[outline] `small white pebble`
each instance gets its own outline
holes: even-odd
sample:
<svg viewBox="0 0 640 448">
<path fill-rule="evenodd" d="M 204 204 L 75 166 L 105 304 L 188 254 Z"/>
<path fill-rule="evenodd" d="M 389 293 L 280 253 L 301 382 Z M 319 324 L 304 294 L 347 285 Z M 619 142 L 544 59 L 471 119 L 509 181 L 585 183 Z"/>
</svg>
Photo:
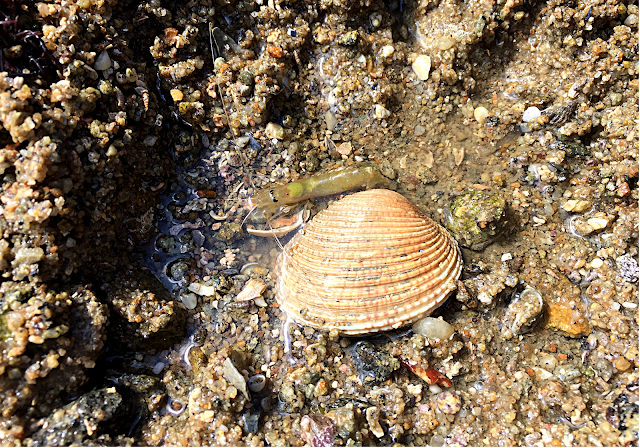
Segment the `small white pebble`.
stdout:
<svg viewBox="0 0 640 448">
<path fill-rule="evenodd" d="M 254 298 L 254 302 L 257 306 L 262 307 L 267 307 L 268 305 L 264 298 L 261 296 Z"/>
<path fill-rule="evenodd" d="M 603 264 L 603 260 L 599 258 L 596 258 L 591 261 L 590 266 L 594 269 L 596 269 L 602 267 L 604 263 Z"/>
<path fill-rule="evenodd" d="M 501 260 L 501 261 L 505 262 L 504 261 L 512 260 L 512 255 L 510 253 L 506 253 L 502 255 Z"/>
<path fill-rule="evenodd" d="M 103 71 L 109 69 L 112 65 L 112 63 L 107 51 L 105 49 L 98 57 L 94 65 L 94 69 L 97 71 Z"/>
<path fill-rule="evenodd" d="M 106 156 L 109 157 L 114 157 L 116 156 L 118 152 L 116 147 L 114 145 L 110 145 L 106 153 Z"/>
<path fill-rule="evenodd" d="M 377 103 L 374 107 L 374 114 L 375 118 L 379 119 L 383 119 L 389 117 L 391 113 L 390 111 L 383 106 Z"/>
<path fill-rule="evenodd" d="M 182 301 L 186 308 L 191 310 L 196 308 L 198 302 L 196 294 L 192 293 L 183 293 L 180 297 L 181 301 Z"/>
<path fill-rule="evenodd" d="M 624 302 L 623 301 L 622 306 L 629 309 L 634 309 L 638 308 L 638 305 L 636 303 L 630 302 Z"/>
<path fill-rule="evenodd" d="M 325 112 L 325 119 L 326 125 L 328 130 L 333 131 L 335 128 L 337 124 L 337 119 L 335 115 L 330 111 Z"/>
<path fill-rule="evenodd" d="M 524 113 L 522 119 L 522 121 L 527 123 L 535 121 L 537 118 L 541 116 L 541 112 L 537 107 L 533 106 L 528 108 L 524 111 Z"/>
<path fill-rule="evenodd" d="M 587 220 L 587 223 L 595 230 L 600 230 L 606 228 L 608 224 L 608 220 L 604 218 L 591 218 Z"/>
<path fill-rule="evenodd" d="M 385 45 L 387 46 L 383 46 L 380 53 L 383 58 L 389 57 L 390 56 L 394 53 L 395 49 L 392 45 Z"/>
<path fill-rule="evenodd" d="M 364 158 L 362 156 L 356 155 L 354 158 L 356 162 L 363 162 L 364 160 Z"/>
<path fill-rule="evenodd" d="M 414 129 L 414 135 L 418 137 L 423 135 L 425 133 L 425 129 L 423 126 L 419 125 L 416 125 Z"/>
<path fill-rule="evenodd" d="M 442 390 L 438 385 L 434 384 L 433 384 L 429 386 L 429 388 L 430 392 L 434 394 L 438 394 L 443 391 Z"/>
<path fill-rule="evenodd" d="M 157 375 L 158 374 L 162 371 L 165 366 L 166 365 L 162 362 L 159 362 L 155 364 L 152 370 L 153 373 Z"/>
<path fill-rule="evenodd" d="M 418 78 L 423 81 L 428 79 L 430 73 L 431 65 L 431 61 L 429 56 L 421 55 L 416 58 L 412 65 L 412 68 Z"/>
<path fill-rule="evenodd" d="M 484 124 L 485 120 L 489 116 L 489 112 L 486 108 L 482 106 L 479 106 L 474 109 L 474 117 L 480 124 Z"/>
<path fill-rule="evenodd" d="M 611 309 L 616 311 L 620 310 L 621 306 L 620 303 L 613 301 L 615 302 L 612 302 L 610 307 Z"/>
</svg>

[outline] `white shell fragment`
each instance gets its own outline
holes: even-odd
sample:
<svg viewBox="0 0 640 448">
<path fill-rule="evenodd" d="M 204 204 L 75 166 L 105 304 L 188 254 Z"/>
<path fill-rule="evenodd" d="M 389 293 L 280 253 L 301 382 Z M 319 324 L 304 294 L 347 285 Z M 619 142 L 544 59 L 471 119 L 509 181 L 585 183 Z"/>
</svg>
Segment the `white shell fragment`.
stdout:
<svg viewBox="0 0 640 448">
<path fill-rule="evenodd" d="M 196 308 L 198 301 L 196 294 L 195 294 L 191 292 L 185 292 L 180 295 L 180 298 L 182 302 L 185 306 L 186 308 L 191 310 Z"/>
<path fill-rule="evenodd" d="M 528 108 L 524 111 L 524 113 L 522 119 L 522 121 L 527 123 L 535 121 L 537 118 L 541 116 L 541 112 L 537 107 L 533 106 Z"/>
<path fill-rule="evenodd" d="M 412 328 L 414 332 L 428 338 L 435 338 L 445 340 L 455 333 L 454 327 L 443 320 L 430 317 L 425 317 L 414 324 Z"/>
<path fill-rule="evenodd" d="M 189 284 L 188 289 L 193 292 L 199 295 L 204 296 L 211 296 L 215 294 L 216 289 L 214 286 L 210 286 L 204 285 L 200 283 L 192 282 L 194 283 Z"/>
<path fill-rule="evenodd" d="M 428 79 L 429 77 L 431 66 L 431 60 L 429 56 L 419 55 L 412 64 L 412 68 L 418 78 L 423 81 Z"/>
<path fill-rule="evenodd" d="M 374 114 L 375 118 L 379 119 L 383 119 L 389 117 L 391 113 L 390 111 L 383 106 L 377 103 L 374 107 Z"/>
<path fill-rule="evenodd" d="M 237 390 L 241 391 L 247 400 L 249 399 L 246 382 L 243 376 L 238 371 L 229 358 L 227 358 L 223 364 L 223 374 L 224 378 L 232 384 Z"/>
<path fill-rule="evenodd" d="M 105 49 L 98 57 L 95 62 L 94 65 L 94 69 L 98 71 L 103 71 L 108 69 L 112 67 L 112 63 L 107 51 Z"/>
<path fill-rule="evenodd" d="M 246 301 L 254 299 L 261 296 L 266 289 L 266 285 L 264 281 L 258 278 L 250 278 L 246 283 L 244 287 L 240 293 L 236 297 L 235 301 Z"/>
<path fill-rule="evenodd" d="M 298 323 L 350 335 L 363 334 L 394 329 L 411 324 L 441 305 L 455 288 L 462 264 L 457 244 L 446 230 L 426 216 L 403 196 L 390 190 L 374 189 L 350 195 L 332 204 L 313 218 L 285 247 L 278 260 L 276 296 L 282 310 Z"/>
</svg>

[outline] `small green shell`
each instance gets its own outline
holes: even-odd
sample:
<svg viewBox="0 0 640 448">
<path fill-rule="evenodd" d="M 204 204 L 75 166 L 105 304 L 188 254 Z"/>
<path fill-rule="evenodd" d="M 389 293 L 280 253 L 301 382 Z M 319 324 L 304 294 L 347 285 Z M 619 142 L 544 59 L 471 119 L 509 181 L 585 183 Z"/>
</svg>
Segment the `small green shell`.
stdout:
<svg viewBox="0 0 640 448">
<path fill-rule="evenodd" d="M 499 194 L 490 194 L 476 190 L 468 190 L 452 201 L 449 208 L 450 213 L 445 226 L 454 236 L 458 243 L 473 250 L 482 250 L 501 236 L 506 234 L 511 224 L 511 214 L 507 201 Z"/>
</svg>

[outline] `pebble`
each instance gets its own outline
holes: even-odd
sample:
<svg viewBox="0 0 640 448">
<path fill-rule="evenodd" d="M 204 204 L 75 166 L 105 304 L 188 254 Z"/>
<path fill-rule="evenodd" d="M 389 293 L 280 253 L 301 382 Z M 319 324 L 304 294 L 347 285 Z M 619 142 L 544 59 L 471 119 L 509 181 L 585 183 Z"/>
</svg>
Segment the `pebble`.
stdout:
<svg viewBox="0 0 640 448">
<path fill-rule="evenodd" d="M 196 294 L 192 293 L 183 293 L 180 297 L 181 300 L 187 309 L 191 310 L 196 308 L 197 304 L 197 298 Z"/>
<path fill-rule="evenodd" d="M 618 356 L 614 361 L 613 363 L 615 368 L 620 371 L 624 371 L 628 370 L 631 366 L 630 362 L 627 360 L 622 356 Z"/>
<path fill-rule="evenodd" d="M 230 383 L 237 389 L 242 392 L 248 401 L 249 397 L 247 390 L 246 382 L 244 378 L 238 371 L 229 358 L 227 358 L 223 364 L 223 375 L 226 380 Z"/>
<path fill-rule="evenodd" d="M 183 94 L 181 90 L 177 89 L 171 89 L 170 94 L 175 103 L 182 100 L 184 95 Z"/>
<path fill-rule="evenodd" d="M 112 63 L 107 51 L 105 49 L 98 57 L 94 65 L 94 69 L 98 71 L 103 71 L 108 69 L 112 67 Z"/>
<path fill-rule="evenodd" d="M 454 333 L 454 328 L 448 323 L 443 320 L 431 317 L 425 317 L 414 324 L 412 328 L 414 332 L 428 338 L 436 338 L 446 340 Z"/>
<path fill-rule="evenodd" d="M 489 112 L 486 108 L 482 106 L 479 106 L 474 109 L 474 117 L 480 124 L 484 124 L 485 120 L 489 116 Z"/>
<path fill-rule="evenodd" d="M 597 269 L 603 266 L 603 260 L 599 258 L 596 258 L 592 260 L 590 264 L 592 268 Z"/>
<path fill-rule="evenodd" d="M 419 125 L 416 125 L 414 129 L 414 135 L 417 137 L 421 136 L 425 133 L 425 129 L 423 126 Z"/>
<path fill-rule="evenodd" d="M 565 211 L 570 212 L 580 213 L 590 209 L 592 205 L 590 201 L 586 200 L 576 200 L 572 199 L 567 201 L 561 206 Z"/>
<path fill-rule="evenodd" d="M 337 124 L 337 119 L 335 115 L 330 111 L 325 112 L 325 119 L 326 125 L 328 130 L 333 131 L 335 128 Z"/>
<path fill-rule="evenodd" d="M 375 118 L 380 119 L 384 119 L 390 116 L 391 112 L 383 106 L 377 103 L 374 107 L 374 114 Z"/>
<path fill-rule="evenodd" d="M 271 139 L 276 139 L 280 140 L 283 139 L 284 135 L 284 128 L 280 125 L 276 123 L 270 122 L 266 125 L 265 130 L 265 132 L 268 138 Z"/>
<path fill-rule="evenodd" d="M 158 374 L 164 369 L 165 365 L 163 362 L 159 362 L 155 364 L 152 370 L 153 373 L 157 375 Z"/>
<path fill-rule="evenodd" d="M 524 111 L 524 113 L 522 119 L 522 121 L 527 123 L 535 121 L 537 118 L 541 116 L 541 112 L 537 107 L 533 106 L 528 108 Z"/>
<path fill-rule="evenodd" d="M 608 224 L 608 220 L 604 218 L 591 218 L 587 220 L 587 223 L 595 230 L 600 230 L 606 228 Z"/>
<path fill-rule="evenodd" d="M 387 46 L 383 46 L 380 53 L 383 58 L 389 57 L 390 56 L 394 53 L 395 49 L 392 45 L 385 45 Z"/>
<path fill-rule="evenodd" d="M 416 58 L 412 65 L 412 68 L 418 78 L 423 81 L 428 79 L 430 73 L 431 65 L 431 59 L 427 56 L 421 55 Z"/>
<path fill-rule="evenodd" d="M 439 394 L 436 398 L 436 404 L 439 411 L 445 414 L 453 415 L 459 412 L 462 406 L 460 398 L 453 392 L 446 391 Z"/>
</svg>

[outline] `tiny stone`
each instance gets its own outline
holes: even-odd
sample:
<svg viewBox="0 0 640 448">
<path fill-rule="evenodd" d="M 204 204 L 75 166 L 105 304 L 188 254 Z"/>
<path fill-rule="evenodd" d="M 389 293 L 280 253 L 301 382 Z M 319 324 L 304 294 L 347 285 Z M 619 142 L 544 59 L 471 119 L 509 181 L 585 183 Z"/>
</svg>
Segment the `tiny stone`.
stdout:
<svg viewBox="0 0 640 448">
<path fill-rule="evenodd" d="M 165 365 L 164 363 L 160 362 L 159 362 L 155 364 L 152 370 L 153 373 L 157 375 L 158 374 L 162 371 Z"/>
<path fill-rule="evenodd" d="M 562 207 L 565 211 L 579 213 L 583 212 L 591 208 L 591 202 L 586 200 L 573 200 L 573 199 L 565 202 Z"/>
<path fill-rule="evenodd" d="M 603 218 L 591 218 L 587 220 L 587 223 L 595 230 L 600 230 L 606 228 L 608 224 L 608 220 Z"/>
<path fill-rule="evenodd" d="M 480 124 L 484 124 L 485 120 L 489 115 L 489 111 L 484 107 L 483 106 L 479 106 L 475 108 L 474 113 L 474 117 Z"/>
<path fill-rule="evenodd" d="M 617 370 L 621 371 L 625 371 L 629 369 L 631 365 L 629 361 L 627 360 L 622 356 L 618 356 L 614 361 L 614 366 Z"/>
<path fill-rule="evenodd" d="M 421 136 L 425 133 L 425 129 L 423 126 L 419 125 L 416 125 L 414 129 L 414 135 L 417 137 Z"/>
<path fill-rule="evenodd" d="M 335 115 L 330 111 L 325 112 L 325 119 L 326 125 L 328 130 L 333 131 L 335 128 L 337 124 L 337 119 Z"/>
<path fill-rule="evenodd" d="M 394 52 L 395 50 L 393 46 L 391 45 L 385 45 L 387 46 L 383 46 L 380 53 L 383 58 L 385 58 L 391 56 Z"/>
<path fill-rule="evenodd" d="M 103 71 L 109 69 L 112 65 L 112 63 L 107 51 L 105 49 L 98 57 L 94 65 L 94 69 L 98 71 Z"/>
<path fill-rule="evenodd" d="M 383 119 L 389 117 L 391 113 L 388 109 L 381 105 L 377 104 L 374 108 L 374 114 L 375 118 L 379 119 Z"/>
<path fill-rule="evenodd" d="M 181 101 L 183 98 L 183 92 L 178 89 L 172 89 L 170 92 L 170 94 L 172 98 L 174 101 L 175 102 Z"/>
<path fill-rule="evenodd" d="M 281 140 L 284 136 L 284 128 L 280 125 L 276 123 L 271 122 L 266 125 L 265 132 L 268 138 L 271 139 L 277 139 Z"/>
<path fill-rule="evenodd" d="M 591 267 L 595 269 L 599 268 L 603 266 L 603 260 L 599 258 L 596 258 L 591 261 Z"/>
<path fill-rule="evenodd" d="M 526 109 L 523 114 L 522 121 L 527 122 L 527 123 L 535 121 L 537 118 L 541 116 L 541 112 L 537 107 L 533 106 Z"/>
<path fill-rule="evenodd" d="M 430 72 L 431 66 L 431 62 L 430 57 L 421 55 L 416 58 L 412 65 L 412 68 L 418 78 L 423 81 L 428 79 Z"/>
</svg>

